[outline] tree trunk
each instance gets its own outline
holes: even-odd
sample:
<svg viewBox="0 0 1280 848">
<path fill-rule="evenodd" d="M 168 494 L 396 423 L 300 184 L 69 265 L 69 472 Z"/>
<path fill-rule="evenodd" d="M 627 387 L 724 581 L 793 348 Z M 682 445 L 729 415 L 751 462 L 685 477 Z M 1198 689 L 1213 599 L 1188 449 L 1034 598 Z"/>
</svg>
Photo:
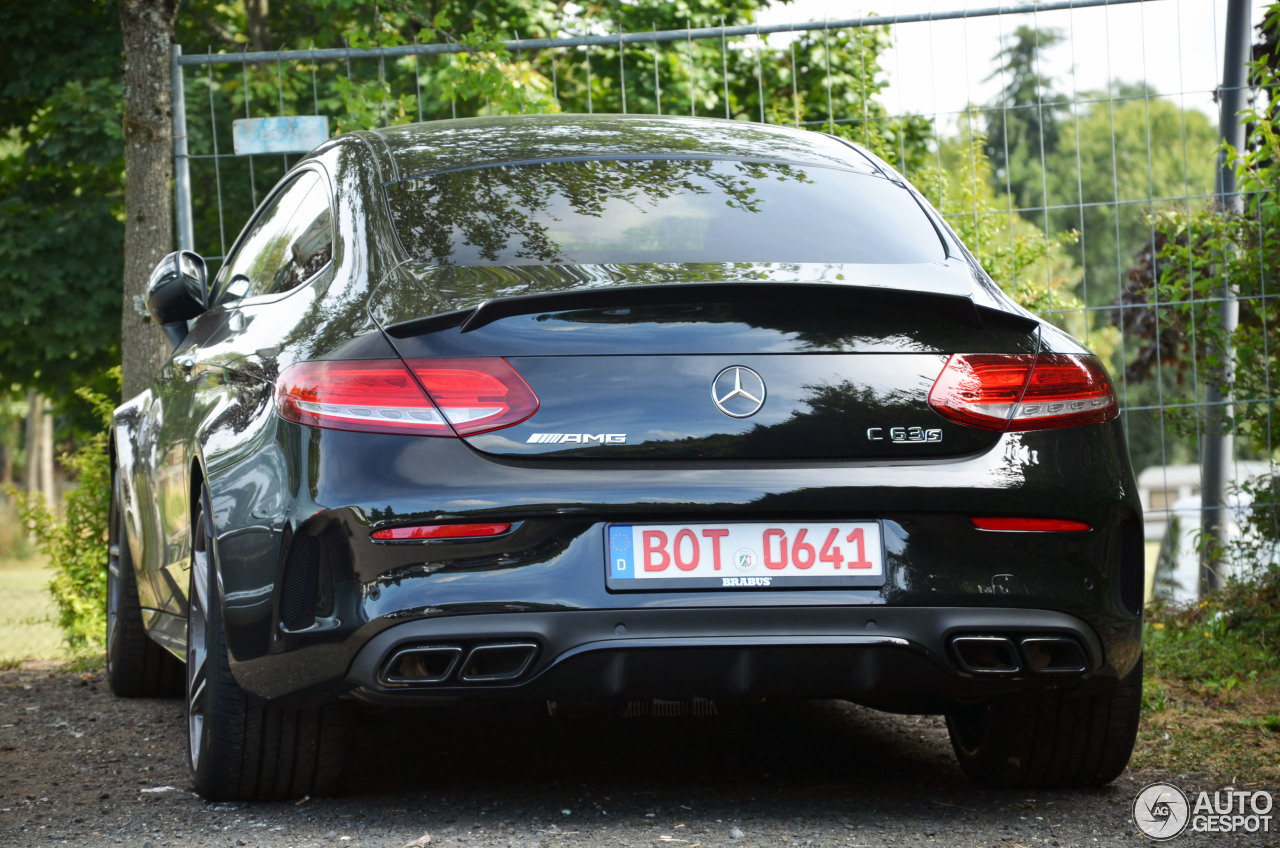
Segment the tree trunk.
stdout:
<svg viewBox="0 0 1280 848">
<path fill-rule="evenodd" d="M 6 486 L 13 484 L 14 456 L 14 450 L 11 443 L 6 443 L 3 448 L 3 460 L 0 464 L 0 486 Z"/>
<path fill-rule="evenodd" d="M 244 3 L 251 46 L 254 51 L 268 51 L 272 49 L 268 14 L 269 0 L 245 0 Z"/>
<path fill-rule="evenodd" d="M 27 495 L 31 497 L 40 491 L 39 476 L 40 460 L 39 462 L 40 450 L 39 445 L 42 432 L 40 422 L 43 415 L 43 397 L 33 390 L 28 393 L 28 411 L 26 424 L 25 443 L 24 482 Z"/>
<path fill-rule="evenodd" d="M 168 347 L 162 333 L 146 311 L 145 298 L 149 275 L 161 258 L 173 248 L 172 171 L 172 127 L 170 73 L 170 55 L 178 0 L 119 0 L 124 51 L 123 81 L 126 184 L 122 335 L 121 344 L 124 398 L 131 397 L 146 388 L 165 358 Z"/>
<path fill-rule="evenodd" d="M 41 428 L 39 461 L 41 484 L 41 490 L 44 501 L 50 511 L 56 511 L 57 505 L 57 495 L 54 474 L 54 438 L 52 410 L 48 402 L 44 400 L 42 419 L 40 423 Z"/>
</svg>

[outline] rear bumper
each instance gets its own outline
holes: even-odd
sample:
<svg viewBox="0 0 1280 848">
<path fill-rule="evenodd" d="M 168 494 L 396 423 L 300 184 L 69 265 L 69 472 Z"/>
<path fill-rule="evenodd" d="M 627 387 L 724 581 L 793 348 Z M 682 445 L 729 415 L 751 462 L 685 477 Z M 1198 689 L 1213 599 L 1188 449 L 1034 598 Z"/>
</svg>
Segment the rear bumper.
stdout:
<svg viewBox="0 0 1280 848">
<path fill-rule="evenodd" d="M 1100 639 L 1084 621 L 1062 613 L 1008 609 L 907 608 L 827 608 L 793 609 L 746 608 L 574 611 L 461 616 L 410 621 L 388 628 L 369 640 L 356 656 L 345 679 L 357 697 L 369 701 L 400 704 L 457 697 L 581 700 L 710 699 L 777 697 L 843 698 L 891 709 L 926 712 L 940 711 L 955 701 L 1029 688 L 1070 685 L 1107 688 L 1129 668 L 1107 664 Z M 983 673 L 967 671 L 954 650 L 953 639 L 963 634 L 1008 637 L 1015 646 L 1027 638 L 1059 637 L 1078 645 L 1085 660 L 1079 670 L 1034 669 L 1024 660 L 1017 669 Z M 491 645 L 531 645 L 532 661 L 502 681 L 465 681 L 466 656 L 476 647 Z M 441 679 L 430 682 L 396 682 L 388 663 L 416 648 L 459 648 L 460 661 Z"/>
<path fill-rule="evenodd" d="M 248 487 L 210 479 L 217 525 L 216 547 L 232 671 L 245 689 L 264 698 L 328 699 L 348 692 L 373 701 L 492 696 L 554 699 L 795 696 L 844 698 L 929 712 L 939 704 L 1035 686 L 1107 685 L 1129 671 L 1140 656 L 1141 623 L 1137 605 L 1125 600 L 1124 575 L 1141 575 L 1140 516 L 1117 424 L 1103 426 L 1005 436 L 998 450 L 939 464 L 621 464 L 605 467 L 495 462 L 452 440 L 298 430 L 301 455 L 316 458 L 299 469 L 300 491 L 292 502 L 256 500 Z M 884 585 L 843 589 L 616 592 L 606 586 L 608 523 L 809 520 L 879 520 L 884 542 Z M 405 646 L 438 644 L 461 659 L 483 642 L 535 644 L 534 656 L 517 680 L 401 686 L 379 678 L 382 663 Z M 1025 635 L 1059 631 L 1077 641 L 1089 661 L 1078 674 L 967 674 L 950 653 L 954 634 L 1008 635 L 1013 653 Z M 507 535 L 471 541 L 387 545 L 370 540 L 372 530 L 393 524 L 512 521 Z M 968 515 L 1053 515 L 1086 521 L 1094 529 L 1081 533 L 992 533 L 975 528 Z M 278 524 L 257 517 L 286 507 Z M 1137 556 L 1126 556 L 1125 538 L 1137 539 Z"/>
</svg>

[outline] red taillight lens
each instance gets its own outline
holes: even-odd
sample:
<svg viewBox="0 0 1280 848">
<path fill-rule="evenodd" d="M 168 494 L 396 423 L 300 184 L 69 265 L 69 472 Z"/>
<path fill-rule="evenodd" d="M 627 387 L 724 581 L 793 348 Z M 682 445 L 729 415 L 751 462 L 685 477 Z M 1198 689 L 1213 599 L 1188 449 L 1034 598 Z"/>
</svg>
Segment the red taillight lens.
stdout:
<svg viewBox="0 0 1280 848">
<path fill-rule="evenodd" d="M 434 539 L 452 539 L 472 537 L 485 537 L 498 535 L 507 532 L 511 525 L 507 523 L 481 524 L 423 525 L 389 528 L 373 532 L 370 538 L 382 541 L 400 541 Z"/>
<path fill-rule="evenodd" d="M 953 354 L 931 388 L 929 404 L 935 411 L 952 421 L 988 430 L 1004 431 L 1014 406 L 1022 395 L 1027 376 L 1035 363 L 1035 355 L 991 355 Z"/>
<path fill-rule="evenodd" d="M 1030 532 L 1078 532 L 1091 530 L 1090 524 L 1073 520 L 1011 517 L 984 517 L 970 519 L 978 529 L 994 531 Z"/>
<path fill-rule="evenodd" d="M 408 360 L 408 364 L 440 411 L 459 434 L 465 436 L 511 426 L 528 418 L 539 408 L 538 400 L 527 384 L 504 358 L 429 359 Z"/>
<path fill-rule="evenodd" d="M 514 425 L 532 415 L 539 408 L 535 394 L 509 364 L 502 358 L 462 358 L 450 359 L 321 361 L 298 363 L 290 367 L 276 380 L 276 407 L 282 418 L 304 424 L 332 429 L 439 436 L 469 435 Z"/>
<path fill-rule="evenodd" d="M 1009 430 L 1031 430 L 1083 425 L 1107 421 L 1119 414 L 1116 399 L 1110 380 L 1096 357 L 1062 354 L 1043 354 L 1038 357 L 1026 389 L 1014 412 Z"/>
<path fill-rule="evenodd" d="M 276 381 L 276 409 L 284 419 L 308 425 L 333 429 L 445 436 L 455 435 L 444 419 L 401 360 L 361 360 L 357 361 L 319 361 L 298 363 L 286 369 Z"/>
<path fill-rule="evenodd" d="M 961 424 L 999 432 L 1047 429 L 1098 423 L 1114 418 L 1118 411 L 1115 396 L 1107 375 L 1095 357 L 1069 354 L 1012 355 L 956 354 L 951 356 L 930 392 L 929 405 L 943 417 Z"/>
</svg>

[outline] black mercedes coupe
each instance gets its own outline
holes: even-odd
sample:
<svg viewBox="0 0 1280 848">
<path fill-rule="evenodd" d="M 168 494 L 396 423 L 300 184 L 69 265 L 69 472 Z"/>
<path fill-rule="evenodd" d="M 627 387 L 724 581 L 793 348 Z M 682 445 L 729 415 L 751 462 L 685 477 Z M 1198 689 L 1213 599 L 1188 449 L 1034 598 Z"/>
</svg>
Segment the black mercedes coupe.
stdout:
<svg viewBox="0 0 1280 848">
<path fill-rule="evenodd" d="M 264 200 L 212 279 L 198 254 L 172 253 L 153 273 L 148 305 L 175 347 L 150 387 L 115 412 L 108 604 L 108 679 L 118 695 L 185 694 L 190 765 L 196 790 L 208 799 L 276 799 L 339 791 L 350 752 L 349 712 L 361 704 L 431 707 L 507 699 L 669 712 L 765 698 L 836 698 L 895 712 L 945 714 L 961 769 L 991 786 L 1085 786 L 1109 782 L 1126 767 L 1136 731 L 1141 689 L 1142 518 L 1111 381 L 1090 350 L 1007 299 L 924 198 L 885 162 L 835 136 L 742 122 L 648 117 L 555 115 L 458 120 L 341 135 L 302 159 Z"/>
</svg>

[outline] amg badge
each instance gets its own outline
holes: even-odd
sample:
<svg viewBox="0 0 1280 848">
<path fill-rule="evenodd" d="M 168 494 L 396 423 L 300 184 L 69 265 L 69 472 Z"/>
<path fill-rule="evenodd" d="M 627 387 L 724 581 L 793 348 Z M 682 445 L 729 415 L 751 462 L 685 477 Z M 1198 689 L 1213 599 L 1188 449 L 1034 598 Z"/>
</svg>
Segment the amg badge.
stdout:
<svg viewBox="0 0 1280 848">
<path fill-rule="evenodd" d="M 526 444 L 625 444 L 627 438 L 626 434 L 535 433 L 528 437 Z"/>
</svg>

